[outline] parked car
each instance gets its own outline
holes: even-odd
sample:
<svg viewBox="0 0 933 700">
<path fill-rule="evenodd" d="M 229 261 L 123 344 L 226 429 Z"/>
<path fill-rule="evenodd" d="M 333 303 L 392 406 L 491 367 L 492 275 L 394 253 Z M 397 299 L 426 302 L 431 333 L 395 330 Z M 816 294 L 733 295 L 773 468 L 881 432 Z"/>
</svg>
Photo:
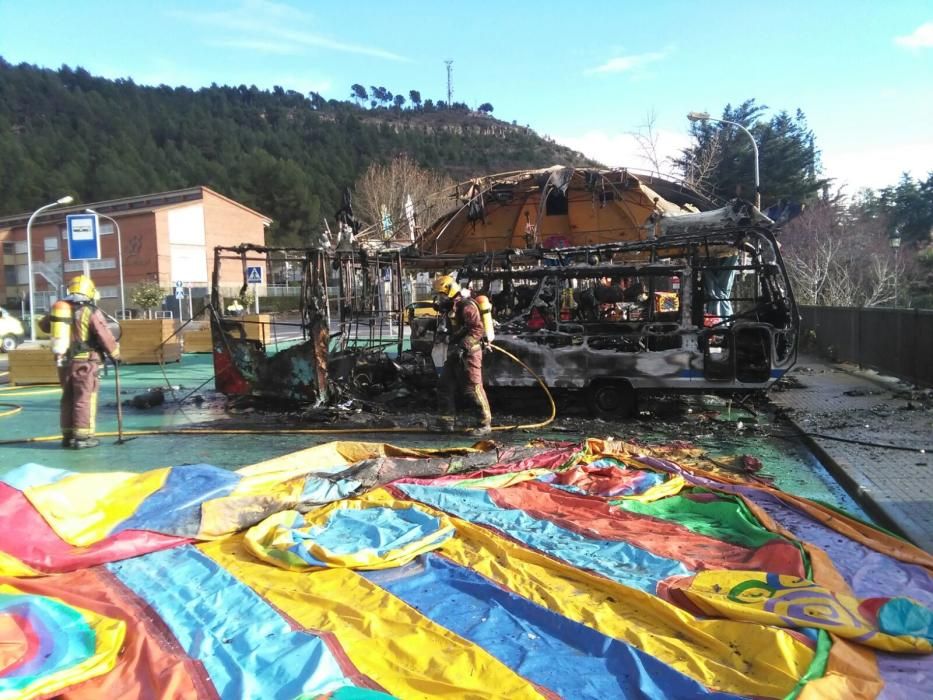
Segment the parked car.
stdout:
<svg viewBox="0 0 933 700">
<path fill-rule="evenodd" d="M 25 335 L 24 327 L 22 322 L 5 309 L 0 306 L 0 351 L 5 353 L 15 349 L 16 346 L 23 342 Z"/>
</svg>

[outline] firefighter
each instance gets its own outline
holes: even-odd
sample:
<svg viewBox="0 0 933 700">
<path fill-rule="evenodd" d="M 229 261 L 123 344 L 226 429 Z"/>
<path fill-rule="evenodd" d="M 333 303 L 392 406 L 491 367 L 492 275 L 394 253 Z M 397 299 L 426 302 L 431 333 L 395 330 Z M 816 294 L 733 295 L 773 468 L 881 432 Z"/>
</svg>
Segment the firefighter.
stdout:
<svg viewBox="0 0 933 700">
<path fill-rule="evenodd" d="M 474 436 L 485 436 L 491 433 L 491 409 L 483 386 L 482 363 L 484 347 L 487 334 L 481 310 L 477 301 L 463 294 L 461 288 L 451 276 L 445 275 L 435 279 L 433 286 L 436 306 L 445 319 L 449 335 L 446 360 L 440 376 L 438 396 L 439 414 L 438 427 L 443 430 L 453 431 L 457 390 L 462 390 L 478 409 L 481 423 L 470 432 Z"/>
<path fill-rule="evenodd" d="M 105 354 L 117 362 L 119 357 L 119 346 L 106 324 L 104 314 L 95 306 L 100 297 L 90 276 L 80 275 L 73 279 L 67 289 L 67 296 L 55 302 L 50 313 L 39 322 L 40 328 L 50 334 L 62 390 L 60 409 L 60 421 L 63 447 L 78 449 L 96 447 L 100 442 L 94 437 L 99 383 L 99 373 Z"/>
</svg>

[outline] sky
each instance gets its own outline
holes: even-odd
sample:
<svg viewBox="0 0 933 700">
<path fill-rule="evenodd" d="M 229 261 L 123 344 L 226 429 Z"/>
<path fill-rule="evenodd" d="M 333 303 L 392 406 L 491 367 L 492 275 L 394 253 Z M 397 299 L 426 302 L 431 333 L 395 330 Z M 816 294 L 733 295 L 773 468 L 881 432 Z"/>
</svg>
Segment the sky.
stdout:
<svg viewBox="0 0 933 700">
<path fill-rule="evenodd" d="M 652 125 L 662 166 L 689 142 L 688 111 L 704 111 L 720 116 L 725 106 L 753 98 L 774 112 L 803 110 L 815 134 L 825 174 L 847 193 L 895 184 L 903 171 L 923 180 L 933 168 L 933 0 L 783 0 L 777 3 L 631 0 L 442 3 L 425 1 L 179 0 L 107 2 L 103 0 L 0 0 L 0 54 L 6 61 L 57 68 L 64 64 L 110 78 L 129 77 L 140 84 L 200 87 L 213 83 L 315 91 L 330 99 L 349 99 L 351 84 L 383 86 L 397 95 L 418 89 L 424 98 L 447 99 L 447 60 L 452 61 L 453 100 L 475 107 L 489 101 L 497 118 L 517 122 L 610 166 L 649 168 L 638 138 Z"/>
</svg>

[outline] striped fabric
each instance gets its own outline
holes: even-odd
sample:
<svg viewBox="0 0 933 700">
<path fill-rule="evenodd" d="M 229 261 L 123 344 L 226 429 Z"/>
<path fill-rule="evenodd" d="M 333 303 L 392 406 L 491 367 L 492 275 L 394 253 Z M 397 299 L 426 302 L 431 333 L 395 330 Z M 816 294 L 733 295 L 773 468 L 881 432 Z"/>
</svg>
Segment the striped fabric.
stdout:
<svg viewBox="0 0 933 700">
<path fill-rule="evenodd" d="M 685 444 L 658 447 L 592 440 L 576 445 L 545 445 L 488 455 L 477 469 L 463 468 L 471 452 L 429 452 L 368 443 L 330 443 L 232 472 L 201 463 L 142 472 L 73 473 L 30 464 L 5 473 L 0 484 L 0 699 L 56 695 L 65 698 L 372 698 L 495 697 L 522 698 L 819 698 L 922 697 L 933 671 L 933 556 L 840 512 L 713 467 Z M 366 469 L 385 474 L 388 467 L 410 476 L 379 485 Z M 439 476 L 413 477 L 428 464 Z M 860 594 L 869 573 L 873 582 L 870 595 Z"/>
</svg>

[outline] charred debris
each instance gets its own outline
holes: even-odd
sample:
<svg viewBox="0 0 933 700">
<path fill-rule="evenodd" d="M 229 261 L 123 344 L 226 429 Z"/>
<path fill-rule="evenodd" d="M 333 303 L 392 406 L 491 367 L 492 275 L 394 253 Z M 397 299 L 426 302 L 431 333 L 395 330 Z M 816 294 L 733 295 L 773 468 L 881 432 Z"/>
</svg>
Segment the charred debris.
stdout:
<svg viewBox="0 0 933 700">
<path fill-rule="evenodd" d="M 492 299 L 497 344 L 522 358 L 554 391 L 564 412 L 581 415 L 583 406 L 603 419 L 636 415 L 639 395 L 697 393 L 744 394 L 767 388 L 791 368 L 796 360 L 798 314 L 771 223 L 751 206 L 739 203 L 721 210 L 650 220 L 644 240 L 553 248 L 539 246 L 484 253 L 427 255 L 414 246 L 381 251 L 346 243 L 333 252 L 320 248 L 278 248 L 247 245 L 216 249 L 210 316 L 216 389 L 240 402 L 247 400 L 316 420 L 346 419 L 351 407 L 367 416 L 397 413 L 432 412 L 437 372 L 431 357 L 438 317 L 429 295 L 433 275 L 452 271 L 465 288 Z M 225 315 L 221 275 L 227 264 L 242 268 L 274 259 L 290 261 L 300 269 L 299 317 L 275 323 L 301 331 L 298 342 L 273 354 L 251 334 L 243 317 Z M 495 352 L 486 361 L 483 376 L 494 397 L 527 404 L 536 379 Z M 398 415 L 385 424 L 400 424 Z"/>
</svg>

